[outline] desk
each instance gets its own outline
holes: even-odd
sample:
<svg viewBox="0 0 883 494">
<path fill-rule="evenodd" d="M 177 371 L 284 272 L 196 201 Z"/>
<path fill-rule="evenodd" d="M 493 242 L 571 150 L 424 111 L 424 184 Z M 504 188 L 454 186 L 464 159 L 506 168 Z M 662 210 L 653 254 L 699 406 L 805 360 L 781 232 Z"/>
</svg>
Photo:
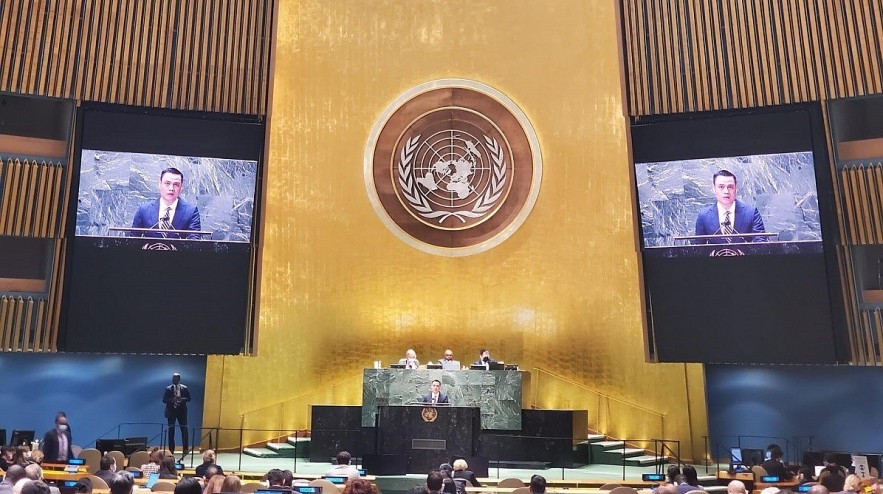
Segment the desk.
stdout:
<svg viewBox="0 0 883 494">
<path fill-rule="evenodd" d="M 546 493 L 549 494 L 605 494 L 611 492 L 608 490 L 601 490 L 597 488 L 574 488 L 552 487 L 547 486 Z M 510 494 L 517 488 L 495 487 L 474 487 L 467 484 L 465 492 L 476 494 Z M 650 493 L 651 489 L 640 489 L 639 493 Z"/>
<path fill-rule="evenodd" d="M 493 430 L 521 430 L 522 391 L 524 386 L 529 386 L 529 373 L 515 370 L 490 371 L 476 370 L 447 371 L 439 369 L 363 369 L 362 427 L 374 427 L 378 406 L 400 406 L 422 401 L 422 395 L 428 393 L 431 381 L 437 379 L 442 382 L 442 392 L 447 394 L 451 405 L 481 409 L 481 428 Z"/>
</svg>

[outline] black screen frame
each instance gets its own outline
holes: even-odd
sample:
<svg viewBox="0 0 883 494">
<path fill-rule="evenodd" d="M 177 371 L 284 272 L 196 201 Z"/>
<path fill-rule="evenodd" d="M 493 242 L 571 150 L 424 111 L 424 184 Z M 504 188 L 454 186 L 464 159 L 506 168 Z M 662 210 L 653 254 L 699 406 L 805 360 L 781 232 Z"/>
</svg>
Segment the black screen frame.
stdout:
<svg viewBox="0 0 883 494">
<path fill-rule="evenodd" d="M 711 258 L 705 257 L 665 259 L 648 255 L 644 242 L 637 182 L 633 180 L 634 208 L 636 216 L 636 249 L 639 253 L 644 302 L 648 358 L 661 362 L 739 363 L 840 363 L 848 361 L 848 343 L 839 264 L 837 258 L 839 232 L 833 181 L 821 104 L 808 103 L 747 110 L 731 110 L 636 118 L 631 121 L 632 171 L 634 177 L 634 163 L 658 162 L 705 158 L 812 151 L 822 230 L 823 253 L 746 256 L 731 258 Z M 707 309 L 712 296 L 721 285 L 708 280 L 715 279 L 731 284 L 720 289 L 733 317 L 715 319 L 715 311 Z M 688 294 L 690 300 L 679 298 L 678 294 Z M 793 297 L 782 291 L 797 290 Z M 755 312 L 743 318 L 744 312 Z"/>
<path fill-rule="evenodd" d="M 256 297 L 259 279 L 257 270 L 263 208 L 267 125 L 264 118 L 256 116 L 159 109 L 84 101 L 77 112 L 68 212 L 66 258 L 58 350 L 73 352 L 199 354 L 239 354 L 254 346 L 257 314 Z M 147 269 L 139 271 L 139 259 L 149 263 L 158 252 L 139 252 L 133 238 L 102 238 L 76 235 L 77 198 L 79 194 L 82 152 L 84 148 L 112 151 L 251 160 L 258 162 L 255 177 L 250 242 L 179 241 L 173 264 L 188 267 L 179 281 L 183 291 L 189 290 L 185 300 L 172 305 L 171 311 L 185 312 L 179 322 L 176 313 L 167 314 L 164 324 L 151 323 L 152 315 L 145 316 L 145 304 L 137 302 L 144 296 L 138 282 L 163 283 L 162 279 Z M 87 270 L 101 265 L 100 258 L 108 252 L 119 272 L 89 273 L 106 284 L 93 290 L 85 281 Z M 84 299 L 113 314 L 102 319 L 101 310 L 89 309 L 99 315 L 89 314 L 83 307 Z M 130 283 L 115 283 L 115 274 L 121 279 L 130 278 Z M 177 285 L 169 285 L 168 289 L 175 297 Z M 151 294 L 157 293 L 157 286 L 146 289 Z M 130 318 L 125 317 L 128 308 L 135 314 Z M 206 320 L 205 328 L 198 323 Z"/>
</svg>

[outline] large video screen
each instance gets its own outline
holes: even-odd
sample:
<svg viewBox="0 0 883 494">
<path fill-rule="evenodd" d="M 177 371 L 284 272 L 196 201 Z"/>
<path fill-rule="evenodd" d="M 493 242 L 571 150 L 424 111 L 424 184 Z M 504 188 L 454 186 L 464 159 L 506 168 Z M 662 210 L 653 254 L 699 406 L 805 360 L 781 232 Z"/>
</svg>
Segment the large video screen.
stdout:
<svg viewBox="0 0 883 494">
<path fill-rule="evenodd" d="M 660 256 L 678 256 L 684 246 L 713 244 L 721 247 L 717 252 L 761 254 L 811 252 L 821 252 L 823 247 L 813 153 L 809 151 L 690 159 L 635 164 L 635 169 L 643 242 L 646 252 Z M 745 244 L 758 243 L 786 244 L 763 250 L 744 250 Z M 710 251 L 687 249 L 685 255 L 712 255 Z"/>
<path fill-rule="evenodd" d="M 806 104 L 747 111 L 726 111 L 646 118 L 633 122 L 631 127 L 638 227 L 649 357 L 662 362 L 743 363 L 835 363 L 848 359 L 843 301 L 841 296 L 834 194 L 821 110 L 818 105 Z"/>
<path fill-rule="evenodd" d="M 192 354 L 238 354 L 253 339 L 254 299 L 265 125 L 260 118 L 150 109 L 84 102 L 78 114 L 73 189 L 77 195 L 70 207 L 69 237 L 59 349 L 74 352 L 169 353 Z"/>
</svg>

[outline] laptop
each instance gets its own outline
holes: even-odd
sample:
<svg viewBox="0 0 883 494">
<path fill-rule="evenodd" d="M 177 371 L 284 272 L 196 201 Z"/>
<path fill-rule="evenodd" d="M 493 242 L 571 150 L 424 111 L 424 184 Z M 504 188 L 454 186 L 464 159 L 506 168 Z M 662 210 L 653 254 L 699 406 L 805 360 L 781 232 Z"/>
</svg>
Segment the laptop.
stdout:
<svg viewBox="0 0 883 494">
<path fill-rule="evenodd" d="M 437 364 L 432 363 L 428 364 L 426 366 L 427 369 L 441 369 L 443 368 L 441 364 Z"/>
<path fill-rule="evenodd" d="M 390 367 L 392 369 L 404 369 L 406 366 L 406 364 L 401 364 L 395 363 L 397 364 L 390 364 L 389 368 Z"/>
</svg>

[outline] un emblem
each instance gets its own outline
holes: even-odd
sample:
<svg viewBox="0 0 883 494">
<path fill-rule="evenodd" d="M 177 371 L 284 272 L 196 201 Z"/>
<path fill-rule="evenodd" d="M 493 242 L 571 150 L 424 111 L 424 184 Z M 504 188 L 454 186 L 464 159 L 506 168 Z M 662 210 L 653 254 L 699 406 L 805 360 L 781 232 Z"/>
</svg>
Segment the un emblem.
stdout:
<svg viewBox="0 0 883 494">
<path fill-rule="evenodd" d="M 477 82 L 461 80 L 440 80 L 420 85 L 401 96 L 382 114 L 369 139 L 365 159 L 365 179 L 372 205 L 390 230 L 407 243 L 423 251 L 439 255 L 460 256 L 481 252 L 499 244 L 514 233 L 527 217 L 538 195 L 542 169 L 542 162 L 538 142 L 531 126 L 523 112 L 502 93 Z"/>
<path fill-rule="evenodd" d="M 438 417 L 438 413 L 436 409 L 431 407 L 424 407 L 421 412 L 421 416 L 424 421 L 430 423 L 435 421 Z"/>
</svg>

